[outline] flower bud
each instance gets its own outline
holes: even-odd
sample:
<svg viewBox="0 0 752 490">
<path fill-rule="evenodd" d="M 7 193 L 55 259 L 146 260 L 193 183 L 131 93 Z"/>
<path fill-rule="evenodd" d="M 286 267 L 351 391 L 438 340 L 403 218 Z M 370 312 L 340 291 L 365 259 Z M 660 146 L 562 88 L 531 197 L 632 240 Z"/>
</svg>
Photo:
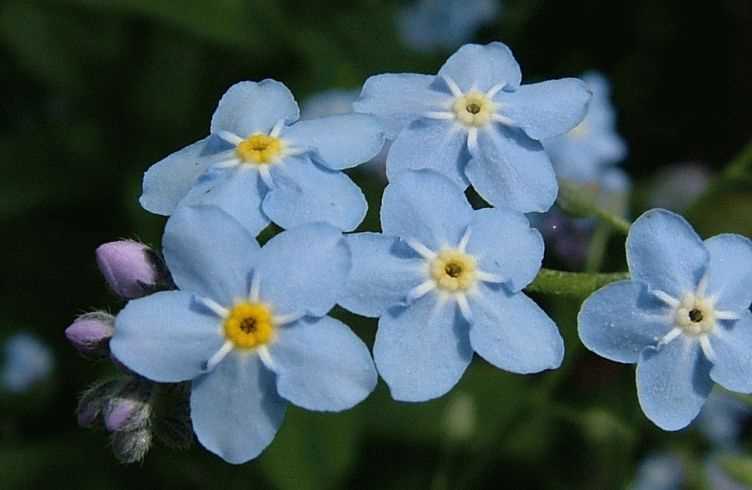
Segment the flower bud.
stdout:
<svg viewBox="0 0 752 490">
<path fill-rule="evenodd" d="M 107 380 L 94 385 L 83 393 L 80 398 L 76 412 L 77 414 L 79 426 L 86 428 L 91 428 L 99 421 L 103 409 L 108 399 L 116 394 L 119 390 L 122 382 L 118 380 Z"/>
<path fill-rule="evenodd" d="M 100 270 L 109 285 L 116 294 L 126 299 L 135 299 L 149 294 L 163 282 L 163 269 L 161 261 L 155 252 L 145 245 L 135 241 L 124 240 L 122 241 L 110 242 L 99 246 L 96 251 L 96 259 Z"/>
<path fill-rule="evenodd" d="M 141 461 L 150 449 L 152 442 L 152 432 L 147 428 L 137 430 L 116 432 L 112 436 L 112 446 L 115 457 L 122 463 L 129 464 Z"/>
<path fill-rule="evenodd" d="M 104 312 L 93 312 L 78 317 L 65 331 L 66 337 L 73 346 L 81 353 L 88 356 L 101 357 L 106 356 L 109 351 L 109 340 L 112 336 L 114 332 L 114 317 Z"/>
<path fill-rule="evenodd" d="M 128 431 L 138 430 L 148 425 L 151 414 L 150 396 L 151 388 L 148 383 L 134 380 L 124 386 L 122 390 L 115 396 L 107 400 L 104 410 L 104 421 L 106 429 L 111 432 Z"/>
</svg>

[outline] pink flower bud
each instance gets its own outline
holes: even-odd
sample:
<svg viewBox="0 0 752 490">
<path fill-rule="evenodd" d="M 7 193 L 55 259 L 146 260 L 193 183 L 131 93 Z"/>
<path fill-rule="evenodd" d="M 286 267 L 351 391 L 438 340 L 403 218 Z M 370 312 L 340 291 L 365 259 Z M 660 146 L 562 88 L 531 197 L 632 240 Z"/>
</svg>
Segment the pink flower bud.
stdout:
<svg viewBox="0 0 752 490">
<path fill-rule="evenodd" d="M 75 348 L 84 355 L 97 357 L 106 356 L 109 351 L 109 340 L 112 336 L 114 332 L 114 317 L 104 312 L 96 312 L 86 314 L 81 316 L 65 330 L 66 337 Z"/>
<path fill-rule="evenodd" d="M 96 251 L 96 257 L 99 268 L 109 285 L 116 294 L 126 299 L 133 299 L 145 296 L 153 291 L 154 287 L 162 282 L 163 276 L 160 265 L 160 260 L 154 251 L 145 245 L 131 240 L 125 240 L 106 243 L 98 247 Z"/>
</svg>

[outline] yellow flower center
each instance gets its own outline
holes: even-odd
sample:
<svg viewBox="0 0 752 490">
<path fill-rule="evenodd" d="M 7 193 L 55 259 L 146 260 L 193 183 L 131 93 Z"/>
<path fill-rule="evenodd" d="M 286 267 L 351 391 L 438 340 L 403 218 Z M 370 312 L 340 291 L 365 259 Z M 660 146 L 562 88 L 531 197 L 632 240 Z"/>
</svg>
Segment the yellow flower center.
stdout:
<svg viewBox="0 0 752 490">
<path fill-rule="evenodd" d="M 262 134 L 254 134 L 237 144 L 235 151 L 238 158 L 245 163 L 254 164 L 267 164 L 275 162 L 283 150 L 283 143 L 281 139 L 276 137 Z"/>
<path fill-rule="evenodd" d="M 678 327 L 682 329 L 686 334 L 694 336 L 710 333 L 714 328 L 716 321 L 716 317 L 714 305 L 712 301 L 706 298 L 699 297 L 692 294 L 687 294 L 682 301 L 675 313 L 675 321 Z"/>
<path fill-rule="evenodd" d="M 448 291 L 468 290 L 474 283 L 476 276 L 476 261 L 473 257 L 457 250 L 449 249 L 440 252 L 432 261 L 430 265 L 430 270 L 431 276 L 439 288 Z"/>
<path fill-rule="evenodd" d="M 234 347 L 241 349 L 249 349 L 263 345 L 271 341 L 273 337 L 275 328 L 272 312 L 268 306 L 262 303 L 244 302 L 234 306 L 225 320 L 224 325 L 224 336 L 233 343 Z"/>
<path fill-rule="evenodd" d="M 453 104 L 453 110 L 457 119 L 467 126 L 474 127 L 481 127 L 486 125 L 491 119 L 496 109 L 495 104 L 484 94 L 474 90 L 456 98 Z"/>
</svg>

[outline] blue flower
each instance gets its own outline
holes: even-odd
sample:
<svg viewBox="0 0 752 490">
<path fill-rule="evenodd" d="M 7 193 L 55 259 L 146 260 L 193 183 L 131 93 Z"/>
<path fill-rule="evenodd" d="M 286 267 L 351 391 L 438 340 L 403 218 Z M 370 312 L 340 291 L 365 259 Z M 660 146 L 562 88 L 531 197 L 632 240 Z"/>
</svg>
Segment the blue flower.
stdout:
<svg viewBox="0 0 752 490">
<path fill-rule="evenodd" d="M 660 453 L 656 454 L 652 454 L 643 459 L 639 465 L 635 479 L 629 487 L 629 490 L 679 490 L 684 482 L 685 478 L 685 471 L 681 460 L 675 455 L 668 453 Z"/>
<path fill-rule="evenodd" d="M 677 430 L 686 426 L 697 416 L 715 382 L 729 390 L 746 393 L 752 392 L 752 314 L 749 310 L 752 299 L 752 241 L 739 235 L 722 234 L 703 241 L 683 218 L 669 211 L 659 209 L 646 212 L 632 226 L 627 239 L 627 258 L 632 280 L 613 283 L 593 294 L 583 305 L 579 317 L 579 332 L 582 342 L 592 351 L 612 361 L 637 364 L 637 388 L 640 405 L 648 418 L 664 430 Z"/>
<path fill-rule="evenodd" d="M 258 82 L 241 82 L 232 86 L 222 97 L 211 121 L 210 136 L 176 152 L 151 167 L 145 175 L 143 194 L 140 200 L 143 207 L 156 214 L 171 215 L 179 203 L 215 205 L 229 213 L 256 234 L 272 221 L 284 229 L 314 221 L 326 222 L 344 230 L 354 230 L 365 216 L 367 205 L 362 192 L 341 170 L 366 162 L 379 153 L 383 145 L 382 130 L 377 120 L 360 114 L 349 114 L 298 122 L 299 109 L 292 95 L 284 85 L 273 80 Z"/>
<path fill-rule="evenodd" d="M 508 47 L 500 42 L 484 45 L 466 44 L 449 58 L 436 75 L 388 74 L 373 76 L 366 81 L 359 101 L 354 104 L 356 111 L 377 115 L 384 120 L 388 138 L 396 138 L 388 155 L 387 172 L 390 179 L 404 170 L 430 168 L 451 178 L 464 189 L 470 182 L 484 199 L 495 206 L 505 206 L 523 212 L 544 211 L 551 207 L 556 198 L 558 186 L 550 161 L 539 141 L 565 132 L 576 126 L 584 118 L 590 94 L 583 81 L 569 78 L 521 86 L 520 68 Z"/>
<path fill-rule="evenodd" d="M 10 392 L 17 393 L 22 393 L 33 387 L 33 385 L 47 378 L 52 370 L 53 362 L 50 350 L 35 337 L 26 333 L 19 333 L 8 339 L 4 346 L 4 362 L 0 380 L 3 388 Z"/>
<path fill-rule="evenodd" d="M 356 90 L 332 89 L 317 93 L 308 98 L 303 102 L 301 110 L 301 119 L 306 120 L 320 118 L 334 115 L 349 114 L 353 112 L 353 104 L 360 93 Z"/>
<path fill-rule="evenodd" d="M 498 15 L 501 3 L 497 0 L 418 0 L 400 10 L 397 20 L 399 33 L 405 44 L 417 51 L 426 52 L 437 48 L 450 49 L 455 49 L 470 39 L 480 27 L 491 21 Z"/>
<path fill-rule="evenodd" d="M 241 463 L 256 457 L 273 439 L 281 423 L 288 402 L 312 410 L 341 411 L 361 402 L 374 388 L 378 378 L 367 346 L 344 324 L 326 315 L 341 294 L 350 266 L 350 253 L 340 231 L 325 223 L 308 224 L 276 235 L 261 249 L 250 232 L 217 207 L 181 206 L 168 222 L 163 242 L 165 259 L 179 290 L 161 292 L 130 302 L 117 317 L 111 348 L 114 355 L 130 369 L 156 382 L 178 382 L 192 380 L 191 409 L 194 430 L 201 444 L 230 463 Z"/>
<path fill-rule="evenodd" d="M 752 409 L 746 404 L 721 391 L 715 389 L 708 399 L 698 419 L 698 428 L 711 442 L 715 447 L 726 449 L 732 449 L 737 446 L 742 428 L 742 423 L 752 417 Z"/>
<path fill-rule="evenodd" d="M 522 290 L 537 275 L 544 252 L 541 235 L 530 227 L 524 215 L 506 209 L 472 209 L 461 188 L 447 178 L 433 171 L 407 171 L 389 183 L 384 193 L 381 211 L 382 234 L 360 233 L 347 236 L 353 258 L 353 267 L 340 305 L 357 314 L 380 319 L 373 352 L 376 364 L 396 400 L 423 401 L 443 395 L 455 385 L 471 361 L 474 351 L 499 368 L 518 373 L 533 373 L 558 367 L 563 357 L 563 342 L 555 324 Z"/>
<path fill-rule="evenodd" d="M 607 79 L 597 72 L 587 72 L 582 77 L 593 95 L 590 101 L 585 119 L 567 133 L 543 141 L 544 146 L 553 163 L 557 176 L 582 183 L 599 183 L 603 172 L 626 156 L 626 145 L 616 131 L 615 123 L 616 115 L 610 100 L 610 88 Z"/>
</svg>

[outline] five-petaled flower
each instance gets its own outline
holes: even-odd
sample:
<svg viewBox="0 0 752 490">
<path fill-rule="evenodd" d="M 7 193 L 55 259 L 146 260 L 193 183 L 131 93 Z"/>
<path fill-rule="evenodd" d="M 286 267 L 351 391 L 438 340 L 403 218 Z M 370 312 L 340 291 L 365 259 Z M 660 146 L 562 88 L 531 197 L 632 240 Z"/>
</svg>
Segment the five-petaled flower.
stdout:
<svg viewBox="0 0 752 490">
<path fill-rule="evenodd" d="M 732 391 L 752 393 L 752 314 L 749 309 L 752 302 L 752 241 L 739 235 L 722 234 L 703 241 L 683 218 L 669 211 L 657 209 L 646 212 L 632 225 L 627 241 L 627 258 L 632 280 L 614 283 L 596 292 L 584 303 L 578 319 L 580 339 L 589 349 L 606 358 L 622 363 L 637 363 L 637 388 L 640 405 L 648 418 L 664 430 L 677 430 L 686 426 L 698 415 L 715 382 Z"/>
<path fill-rule="evenodd" d="M 546 211 L 555 201 L 558 188 L 552 165 L 539 140 L 565 133 L 575 127 L 585 116 L 590 93 L 582 81 L 571 78 L 522 85 L 520 68 L 508 47 L 501 42 L 484 45 L 466 44 L 449 58 L 436 75 L 402 74 L 386 74 L 370 77 L 365 84 L 360 99 L 354 105 L 356 111 L 380 116 L 384 122 L 388 137 L 395 139 L 388 156 L 387 173 L 390 178 L 405 170 L 431 168 L 451 178 L 465 189 L 470 182 L 484 199 L 495 206 L 506 206 L 521 212 Z"/>
<path fill-rule="evenodd" d="M 383 146 L 384 138 L 380 124 L 375 118 L 360 114 L 346 114 L 294 123 L 299 117 L 298 106 L 289 90 L 283 84 L 273 80 L 257 82 L 241 82 L 234 85 L 223 95 L 211 121 L 210 136 L 170 155 L 150 168 L 145 175 L 141 203 L 144 208 L 157 214 L 171 215 L 179 203 L 215 205 L 229 213 L 256 234 L 272 221 L 284 229 L 310 222 L 326 222 L 346 231 L 354 230 L 365 217 L 367 206 L 363 193 L 341 170 L 367 162 L 377 155 Z"/>
<path fill-rule="evenodd" d="M 273 439 L 283 419 L 287 402 L 312 410 L 341 411 L 361 402 L 375 387 L 377 376 L 368 348 L 346 325 L 326 315 L 341 293 L 351 264 L 349 249 L 340 231 L 328 224 L 316 223 L 302 226 L 280 233 L 260 248 L 250 231 L 217 207 L 181 206 L 167 223 L 164 239 L 165 260 L 179 290 L 161 292 L 130 302 L 118 316 L 110 348 L 118 360 L 137 373 L 157 382 L 192 381 L 191 416 L 195 432 L 201 444 L 230 463 L 241 463 L 256 457 Z"/>
<path fill-rule="evenodd" d="M 374 348 L 376 365 L 396 400 L 423 401 L 443 395 L 455 385 L 471 361 L 474 351 L 499 368 L 518 373 L 532 373 L 559 367 L 565 346 L 554 322 L 520 290 L 533 280 L 540 268 L 544 247 L 540 234 L 530 227 L 525 215 L 506 209 L 472 209 L 460 187 L 444 176 L 430 170 L 406 171 L 390 183 L 384 193 L 381 211 L 382 234 L 360 233 L 347 236 L 353 258 L 353 267 L 340 305 L 357 314 L 380 318 Z"/>
</svg>

